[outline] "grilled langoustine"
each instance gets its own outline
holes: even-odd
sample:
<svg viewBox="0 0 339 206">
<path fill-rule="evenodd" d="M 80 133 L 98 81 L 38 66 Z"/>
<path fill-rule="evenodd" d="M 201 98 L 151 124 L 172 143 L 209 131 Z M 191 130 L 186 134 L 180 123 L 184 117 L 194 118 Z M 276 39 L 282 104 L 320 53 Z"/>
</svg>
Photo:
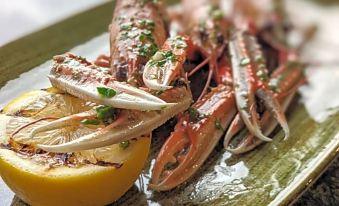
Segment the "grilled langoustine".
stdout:
<svg viewBox="0 0 339 206">
<path fill-rule="evenodd" d="M 116 2 L 114 14 L 110 28 L 110 66 L 112 70 L 112 75 L 119 81 L 126 81 L 133 85 L 142 86 L 142 75 L 143 67 L 147 62 L 163 44 L 167 38 L 167 34 L 164 22 L 162 18 L 161 2 L 155 3 L 151 1 L 129 0 L 121 0 Z"/>
<path fill-rule="evenodd" d="M 224 16 L 220 8 L 220 3 L 218 0 L 214 1 L 202 0 L 193 1 L 187 0 L 183 0 L 182 3 L 184 12 L 183 17 L 186 26 L 186 31 L 189 35 L 193 44 L 192 51 L 190 51 L 190 54 L 200 53 L 204 59 L 200 64 L 189 72 L 188 76 L 192 76 L 194 74 L 205 65 L 208 64 L 208 76 L 204 88 L 201 93 L 199 98 L 202 98 L 206 92 L 211 82 L 213 75 L 216 80 L 218 77 L 218 73 L 217 69 L 218 59 L 224 50 L 227 39 L 227 34 L 230 24 Z"/>
</svg>

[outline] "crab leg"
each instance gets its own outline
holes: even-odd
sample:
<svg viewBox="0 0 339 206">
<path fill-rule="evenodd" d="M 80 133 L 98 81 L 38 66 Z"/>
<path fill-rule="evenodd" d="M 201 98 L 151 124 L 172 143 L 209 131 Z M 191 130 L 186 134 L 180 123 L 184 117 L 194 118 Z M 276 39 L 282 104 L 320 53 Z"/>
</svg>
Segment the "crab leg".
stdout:
<svg viewBox="0 0 339 206">
<path fill-rule="evenodd" d="M 214 148 L 236 112 L 234 96 L 231 87 L 220 84 L 218 87 L 214 88 L 201 99 L 194 104 L 179 120 L 174 130 L 163 146 L 158 156 L 154 165 L 150 187 L 155 190 L 160 191 L 170 190 L 190 178 L 200 167 Z"/>
<path fill-rule="evenodd" d="M 247 39 L 247 44 L 249 48 L 251 55 L 251 62 L 256 62 L 252 64 L 255 72 L 257 84 L 258 84 L 258 88 L 256 92 L 256 96 L 263 101 L 266 108 L 272 112 L 274 117 L 278 122 L 284 131 L 286 139 L 289 135 L 289 129 L 286 118 L 284 112 L 279 103 L 277 99 L 274 95 L 272 90 L 268 85 L 268 71 L 266 67 L 266 62 L 263 54 L 259 45 L 256 40 L 254 36 L 249 35 Z"/>
<path fill-rule="evenodd" d="M 122 110 L 121 113 L 125 113 L 125 118 L 122 120 L 118 117 L 119 123 L 113 122 L 114 128 L 110 125 L 105 128 L 91 134 L 83 136 L 79 138 L 66 143 L 55 145 L 37 145 L 43 150 L 51 152 L 71 152 L 96 148 L 106 146 L 124 141 L 147 134 L 164 123 L 178 113 L 183 112 L 191 104 L 192 98 L 189 90 L 185 86 L 181 86 L 167 90 L 159 96 L 167 101 L 176 101 L 177 103 L 170 107 L 164 108 L 159 112 L 155 111 L 150 111 L 146 112 L 133 110 Z"/>
<path fill-rule="evenodd" d="M 193 1 L 189 0 L 183 0 L 182 2 L 184 10 L 184 19 L 187 26 L 189 35 L 192 39 L 193 45 L 195 46 L 195 50 L 199 51 L 205 60 L 190 72 L 189 71 L 189 76 L 193 75 L 196 71 L 200 69 L 208 61 L 209 68 L 207 79 L 198 100 L 200 100 L 208 90 L 213 76 L 216 76 L 218 67 L 217 65 L 218 61 L 217 60 L 220 55 L 224 49 L 225 42 L 227 38 L 227 30 L 228 24 L 225 19 L 219 7 L 220 1 L 197 0 Z M 190 53 L 195 53 L 193 52 L 187 52 Z"/>
<path fill-rule="evenodd" d="M 156 4 L 154 1 L 134 0 L 117 0 L 111 25 L 110 26 L 110 59 L 112 74 L 115 79 L 119 81 L 125 81 L 134 86 L 143 86 L 142 77 L 142 70 L 149 59 L 153 56 L 160 46 L 162 46 L 166 39 L 166 34 L 165 25 L 162 17 L 163 13 L 160 0 Z"/>
<path fill-rule="evenodd" d="M 253 78 L 253 70 L 250 57 L 248 54 L 248 48 L 246 48 L 244 36 L 242 32 L 238 31 L 234 33 L 230 41 L 229 46 L 229 51 L 231 56 L 232 68 L 233 80 L 233 84 L 235 92 L 236 104 L 240 115 L 245 124 L 251 133 L 264 141 L 271 141 L 271 139 L 263 134 L 259 126 L 258 115 L 256 111 L 255 94 L 257 87 L 255 80 Z"/>
<path fill-rule="evenodd" d="M 269 84 L 275 92 L 274 94 L 282 106 L 283 111 L 286 111 L 295 94 L 297 89 L 296 85 L 301 85 L 304 81 L 304 75 L 303 73 L 304 69 L 304 65 L 296 62 L 290 62 L 278 68 L 273 74 L 271 78 Z M 236 135 L 237 132 L 231 132 L 230 129 L 226 133 L 224 141 L 224 145 L 227 150 L 237 154 L 243 153 L 249 151 L 254 148 L 258 145 L 262 143 L 262 141 L 256 138 L 251 134 L 247 131 Z M 262 116 L 261 120 L 261 124 L 263 127 L 264 134 L 269 135 L 274 129 L 277 125 L 277 121 L 273 121 L 273 117 L 272 117 L 267 110 Z M 241 141 L 235 146 L 231 146 L 232 142 L 235 138 Z"/>
<path fill-rule="evenodd" d="M 151 89 L 156 90 L 166 90 L 171 88 L 170 83 L 177 77 L 181 75 L 182 70 L 182 66 L 186 59 L 187 48 L 188 46 L 187 41 L 187 37 L 180 36 L 176 36 L 168 39 L 164 44 L 161 50 L 155 53 L 155 54 L 146 65 L 143 74 L 143 80 L 146 86 Z"/>
<path fill-rule="evenodd" d="M 104 68 L 97 67 L 83 59 L 80 62 L 73 54 L 73 59 L 78 62 L 71 61 L 67 58 L 58 57 L 59 61 L 57 61 L 49 76 L 50 80 L 54 86 L 75 96 L 87 100 L 100 104 L 107 105 L 119 108 L 143 110 L 156 110 L 173 105 L 165 102 L 160 99 L 132 86 L 144 86 L 142 80 L 142 69 L 148 60 L 165 41 L 166 35 L 164 23 L 161 17 L 160 4 L 151 1 L 135 0 L 117 0 L 111 26 L 110 27 L 110 59 L 104 56 L 98 58 L 110 63 L 111 71 Z M 97 89 L 102 87 L 108 87 L 110 94 L 115 93 L 110 97 L 102 98 L 98 93 Z M 127 81 L 129 84 L 120 83 L 117 81 Z"/>
<path fill-rule="evenodd" d="M 107 69 L 98 67 L 82 59 L 71 54 L 67 54 L 62 56 L 58 56 L 54 58 L 55 62 L 51 71 L 49 78 L 53 86 L 82 99 L 91 101 L 100 104 L 126 109 L 149 110 L 159 110 L 164 107 L 173 106 L 173 103 L 167 103 L 159 98 L 152 95 L 140 89 L 138 89 L 127 84 L 116 81 L 112 78 Z M 99 88 L 104 88 L 105 91 L 113 92 L 111 96 L 104 96 L 99 93 Z"/>
</svg>

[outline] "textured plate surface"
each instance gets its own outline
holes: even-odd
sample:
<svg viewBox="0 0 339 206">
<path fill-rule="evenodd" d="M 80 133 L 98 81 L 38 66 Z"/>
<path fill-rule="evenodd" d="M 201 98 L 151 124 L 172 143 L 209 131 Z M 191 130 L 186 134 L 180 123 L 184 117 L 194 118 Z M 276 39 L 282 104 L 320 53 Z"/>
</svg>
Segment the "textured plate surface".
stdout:
<svg viewBox="0 0 339 206">
<path fill-rule="evenodd" d="M 277 132 L 272 143 L 263 145 L 250 153 L 240 156 L 236 156 L 224 151 L 220 145 L 216 148 L 198 174 L 184 186 L 169 192 L 158 193 L 147 190 L 151 167 L 155 156 L 168 134 L 163 132 L 169 128 L 162 128 L 155 131 L 152 146 L 152 154 L 143 174 L 140 179 L 120 200 L 112 205 L 175 205 L 187 204 L 220 205 L 287 205 L 297 198 L 321 173 L 335 157 L 338 151 L 339 141 L 339 91 L 339 65 L 330 63 L 338 60 L 339 41 L 337 37 L 339 33 L 339 28 L 335 28 L 331 22 L 339 22 L 339 8 L 335 7 L 331 9 L 317 6 L 305 1 L 295 1 L 289 0 L 288 5 L 293 20 L 302 25 L 312 22 L 319 24 L 319 32 L 313 42 L 308 46 L 304 55 L 305 60 L 319 64 L 308 69 L 309 83 L 300 89 L 299 97 L 295 100 L 288 112 L 288 118 L 291 129 L 291 137 L 283 142 L 281 132 Z M 106 30 L 110 18 L 113 5 L 109 4 L 97 8 L 54 26 L 10 44 L 0 49 L 0 72 L 5 74 L 0 76 L 0 87 L 21 73 L 49 59 L 53 55 L 64 52 L 92 37 L 98 36 L 84 44 L 71 50 L 75 53 L 93 59 L 97 54 L 108 51 L 108 34 L 97 35 Z M 47 62 L 20 76 L 20 78 L 9 82 L 0 90 L 0 108 L 11 98 L 31 89 L 44 87 L 48 85 L 46 75 L 52 62 Z M 53 32 L 58 28 L 68 29 L 80 24 L 85 26 L 75 27 L 71 36 L 61 37 Z M 34 42 L 46 42 L 50 41 L 50 34 L 55 38 L 48 44 L 35 45 Z M 21 201 L 15 198 L 12 205 L 25 205 Z M 302 16 L 300 8 L 305 8 Z M 31 84 L 39 80 L 39 83 Z"/>
</svg>

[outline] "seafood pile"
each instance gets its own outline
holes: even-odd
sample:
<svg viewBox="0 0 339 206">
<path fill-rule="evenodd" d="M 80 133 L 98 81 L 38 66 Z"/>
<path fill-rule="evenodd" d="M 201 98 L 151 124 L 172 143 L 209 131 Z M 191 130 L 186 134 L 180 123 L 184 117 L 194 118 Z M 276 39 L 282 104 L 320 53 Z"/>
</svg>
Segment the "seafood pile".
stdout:
<svg viewBox="0 0 339 206">
<path fill-rule="evenodd" d="M 277 126 L 280 126 L 286 138 L 290 135 L 285 113 L 299 86 L 305 82 L 304 73 L 305 65 L 298 57 L 304 41 L 293 48 L 288 42 L 288 36 L 293 28 L 288 19 L 281 1 L 273 1 L 272 11 L 262 11 L 255 1 L 234 1 L 232 12 L 228 14 L 222 10 L 219 1 L 197 0 L 182 0 L 182 11 L 172 11 L 167 9 L 162 1 L 138 0 L 117 0 L 110 29 L 110 55 L 100 55 L 94 62 L 70 53 L 56 56 L 49 77 L 52 87 L 94 104 L 90 110 L 57 119 L 53 119 L 32 129 L 29 135 L 33 138 L 39 133 L 76 124 L 103 124 L 104 126 L 91 133 L 69 141 L 54 142 L 53 144 L 36 144 L 36 148 L 53 153 L 68 153 L 98 148 L 129 141 L 140 136 L 146 135 L 173 118 L 177 121 L 176 126 L 160 150 L 154 165 L 150 188 L 157 191 L 164 191 L 172 189 L 192 177 L 207 158 L 219 141 L 223 139 L 225 149 L 235 154 L 245 153 L 255 148 L 262 143 L 272 141 L 270 136 Z M 24 128 L 35 124 L 30 123 L 18 129 L 13 133 L 13 137 Z"/>
</svg>

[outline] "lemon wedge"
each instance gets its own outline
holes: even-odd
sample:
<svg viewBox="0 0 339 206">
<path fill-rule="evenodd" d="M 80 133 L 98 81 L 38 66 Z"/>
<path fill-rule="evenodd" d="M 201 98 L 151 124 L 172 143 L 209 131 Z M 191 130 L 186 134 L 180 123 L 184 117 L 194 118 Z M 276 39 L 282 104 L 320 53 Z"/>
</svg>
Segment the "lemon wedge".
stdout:
<svg viewBox="0 0 339 206">
<path fill-rule="evenodd" d="M 105 205 L 113 202 L 123 195 L 133 184 L 138 177 L 148 156 L 150 144 L 150 137 L 141 137 L 130 141 L 122 147 L 118 144 L 107 147 L 73 153 L 59 154 L 48 153 L 37 149 L 33 145 L 53 140 L 64 141 L 76 138 L 93 130 L 92 126 L 75 125 L 65 128 L 57 129 L 43 133 L 39 137 L 29 138 L 30 127 L 25 128 L 11 138 L 11 134 L 20 126 L 38 119 L 51 116 L 58 118 L 90 109 L 94 105 L 53 89 L 43 91 L 34 91 L 26 93 L 15 99 L 5 107 L 0 115 L 0 174 L 4 181 L 16 194 L 21 199 L 31 205 L 44 206 L 62 206 L 96 206 Z"/>
</svg>

